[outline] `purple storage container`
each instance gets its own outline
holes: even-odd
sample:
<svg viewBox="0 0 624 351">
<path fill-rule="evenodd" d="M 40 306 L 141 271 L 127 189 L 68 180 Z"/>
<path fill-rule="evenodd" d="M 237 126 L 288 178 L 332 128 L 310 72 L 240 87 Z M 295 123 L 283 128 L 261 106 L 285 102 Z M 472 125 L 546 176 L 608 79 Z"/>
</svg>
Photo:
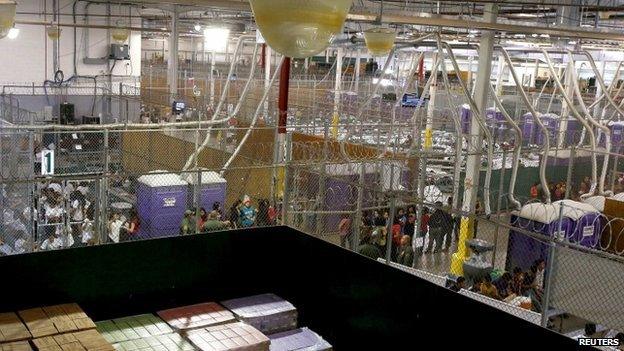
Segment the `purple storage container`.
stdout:
<svg viewBox="0 0 624 351">
<path fill-rule="evenodd" d="M 332 346 L 320 336 L 318 334 L 307 328 L 300 328 L 292 330 L 274 334 L 268 336 L 271 341 L 270 351 L 327 351 L 332 350 Z"/>
<path fill-rule="evenodd" d="M 147 174 L 138 178 L 137 199 L 138 214 L 141 222 L 139 233 L 139 237 L 144 238 L 149 238 L 179 235 L 179 225 L 183 217 L 187 206 L 188 186 L 187 182 L 181 179 L 177 174 L 170 173 Z"/>
<path fill-rule="evenodd" d="M 546 237 L 556 237 L 561 240 L 572 235 L 574 228 L 574 222 L 565 216 L 559 221 L 559 206 L 555 204 L 550 205 L 539 203 L 532 203 L 524 206 L 519 213 L 512 214 L 511 219 L 511 226 L 531 232 L 541 234 Z M 547 242 L 543 242 L 524 234 L 520 231 L 510 230 L 508 241 L 506 264 L 505 269 L 509 271 L 518 266 L 524 270 L 528 269 L 536 259 L 541 258 L 547 261 L 548 257 L 548 246 Z"/>
<path fill-rule="evenodd" d="M 227 181 L 217 173 L 212 171 L 202 171 L 200 175 L 199 195 L 198 202 L 200 208 L 204 208 L 209 212 L 211 211 L 215 202 L 219 202 L 224 209 L 225 204 L 227 184 Z M 198 182 L 198 172 L 191 172 L 182 176 L 183 179 L 189 183 L 188 196 L 188 204 L 191 206 L 194 202 L 193 196 L 194 192 L 194 188 Z"/>
<path fill-rule="evenodd" d="M 297 327 L 297 318 L 298 316 L 296 308 L 289 302 L 273 294 L 262 294 L 253 296 L 229 300 L 221 302 L 221 305 L 233 312 L 240 320 L 249 324 L 265 334 L 270 334 L 293 329 Z"/>
</svg>

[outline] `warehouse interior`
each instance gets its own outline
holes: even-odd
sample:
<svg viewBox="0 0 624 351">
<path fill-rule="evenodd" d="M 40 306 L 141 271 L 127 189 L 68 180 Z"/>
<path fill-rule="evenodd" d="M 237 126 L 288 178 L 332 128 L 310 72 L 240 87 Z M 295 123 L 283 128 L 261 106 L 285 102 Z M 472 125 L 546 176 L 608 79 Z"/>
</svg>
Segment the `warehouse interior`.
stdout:
<svg viewBox="0 0 624 351">
<path fill-rule="evenodd" d="M 6 299 L 0 303 L 0 350 L 267 350 L 396 349 L 409 344 L 397 336 L 421 325 L 441 323 L 427 302 L 475 312 L 475 322 L 511 324 L 564 349 L 586 344 L 604 350 L 624 349 L 624 147 L 624 0 L 437 1 L 379 0 L 0 0 L 0 270 L 12 273 Z M 382 300 L 399 293 L 403 309 Z M 326 306 L 306 297 L 313 292 L 326 299 Z M 337 306 L 349 307 L 325 321 Z M 445 328 L 427 330 L 433 340 Z M 377 342 L 363 343 L 365 335 L 374 335 Z M 403 314 L 425 317 L 408 320 Z"/>
</svg>

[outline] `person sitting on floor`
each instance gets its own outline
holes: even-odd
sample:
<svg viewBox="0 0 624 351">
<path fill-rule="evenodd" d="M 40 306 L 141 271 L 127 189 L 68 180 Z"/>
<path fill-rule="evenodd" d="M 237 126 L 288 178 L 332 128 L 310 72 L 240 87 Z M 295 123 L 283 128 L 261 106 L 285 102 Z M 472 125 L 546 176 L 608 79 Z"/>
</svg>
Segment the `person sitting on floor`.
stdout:
<svg viewBox="0 0 624 351">
<path fill-rule="evenodd" d="M 511 290 L 512 275 L 508 272 L 504 272 L 502 276 L 497 279 L 493 282 L 493 285 L 497 288 L 499 295 L 502 299 L 506 299 L 509 295 L 514 295 Z"/>
<path fill-rule="evenodd" d="M 370 258 L 376 260 L 381 256 L 381 252 L 377 246 L 372 243 L 376 241 L 376 235 L 374 231 L 371 235 L 364 236 L 362 239 L 361 244 L 358 248 L 357 252 L 362 255 Z"/>
<path fill-rule="evenodd" d="M 463 276 L 459 276 L 449 289 L 455 291 L 455 292 L 459 292 L 461 289 L 465 289 L 465 279 Z"/>
<path fill-rule="evenodd" d="M 493 285 L 492 282 L 490 275 L 489 274 L 484 276 L 480 287 L 480 293 L 491 298 L 499 300 L 501 299 L 498 293 L 497 287 Z"/>
</svg>

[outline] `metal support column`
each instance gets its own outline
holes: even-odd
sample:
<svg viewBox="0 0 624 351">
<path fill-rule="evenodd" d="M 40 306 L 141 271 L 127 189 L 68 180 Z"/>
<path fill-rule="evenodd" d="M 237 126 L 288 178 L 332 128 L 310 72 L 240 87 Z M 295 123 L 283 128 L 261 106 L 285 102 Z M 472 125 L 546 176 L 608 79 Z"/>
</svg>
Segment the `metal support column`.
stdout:
<svg viewBox="0 0 624 351">
<path fill-rule="evenodd" d="M 359 90 L 360 75 L 361 65 L 361 51 L 358 49 L 356 52 L 355 72 L 355 81 L 354 92 L 357 94 Z"/>
<path fill-rule="evenodd" d="M 268 46 L 266 46 L 264 64 L 264 75 L 265 73 L 264 86 L 265 90 L 268 90 L 269 88 L 271 77 L 271 48 Z M 269 98 L 264 103 L 264 120 L 267 121 L 269 113 Z M 282 65 L 282 70 L 286 63 L 285 61 Z M 280 81 L 281 83 L 281 76 Z"/>
<path fill-rule="evenodd" d="M 171 31 L 169 39 L 168 75 L 169 91 L 172 97 L 177 96 L 178 90 L 178 47 L 179 25 L 179 14 L 177 5 L 173 5 L 173 11 L 171 15 Z"/>
<path fill-rule="evenodd" d="M 474 213 L 477 195 L 479 187 L 479 181 L 482 147 L 482 132 L 479 125 L 476 121 L 472 121 L 470 131 L 471 136 L 467 151 L 469 152 L 467 158 L 462 211 L 464 215 L 461 220 L 457 251 L 452 255 L 450 271 L 456 275 L 463 275 L 463 262 L 469 256 L 469 251 L 466 242 L 473 234 L 474 220 L 465 214 Z M 475 90 L 474 99 L 481 114 L 481 118 L 485 119 L 485 113 L 490 82 L 494 35 L 494 31 L 484 31 L 480 43 L 479 52 L 478 73 L 475 85 Z M 486 4 L 484 10 L 484 22 L 495 23 L 498 13 L 498 5 L 494 4 Z M 479 118 L 474 110 L 472 115 L 472 119 Z M 491 185 L 485 184 L 486 188 Z"/>
<path fill-rule="evenodd" d="M 342 64 L 344 55 L 344 51 L 342 48 L 338 48 L 336 52 L 335 78 L 334 92 L 334 96 L 333 115 L 332 121 L 339 121 L 339 115 L 341 96 L 340 96 L 342 85 Z"/>
<path fill-rule="evenodd" d="M 285 159 L 285 147 L 286 131 L 288 111 L 288 105 L 290 72 L 291 58 L 285 57 L 280 69 L 279 94 L 278 106 L 279 104 L 278 128 L 276 138 L 276 158 L 274 164 L 282 164 Z M 284 170 L 281 166 L 276 169 L 276 174 L 274 175 L 275 193 L 274 191 L 275 197 L 284 197 Z"/>
</svg>

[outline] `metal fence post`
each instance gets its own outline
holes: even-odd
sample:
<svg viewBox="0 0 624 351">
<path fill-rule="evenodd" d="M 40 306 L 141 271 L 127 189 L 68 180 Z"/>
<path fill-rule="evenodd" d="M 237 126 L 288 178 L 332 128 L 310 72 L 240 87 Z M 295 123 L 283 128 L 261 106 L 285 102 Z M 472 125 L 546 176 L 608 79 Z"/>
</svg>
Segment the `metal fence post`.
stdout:
<svg viewBox="0 0 624 351">
<path fill-rule="evenodd" d="M 574 168 L 574 162 L 576 151 L 576 147 L 574 144 L 571 148 L 570 153 L 570 159 L 569 164 L 566 181 L 566 189 L 565 198 L 568 199 L 570 198 L 570 194 L 572 187 L 572 179 Z M 592 152 L 594 152 L 593 149 Z"/>
<path fill-rule="evenodd" d="M 559 209 L 558 226 L 557 232 L 554 236 L 549 243 L 549 253 L 547 257 L 547 262 L 545 272 L 544 292 L 542 300 L 541 313 L 541 323 L 542 327 L 547 327 L 548 321 L 548 315 L 547 313 L 550 300 L 552 277 L 554 273 L 556 249 L 556 246 L 558 242 L 558 235 L 561 235 L 562 230 L 563 230 L 562 226 L 563 212 L 564 206 L 562 203 Z"/>
<path fill-rule="evenodd" d="M 355 217 L 353 221 L 354 225 L 354 228 L 351 234 L 352 238 L 348 244 L 350 244 L 350 250 L 357 251 L 360 239 L 360 233 L 363 225 L 362 220 L 362 209 L 364 206 L 364 179 L 366 172 L 366 164 L 362 161 L 360 168 L 358 184 L 358 191 Z"/>
<path fill-rule="evenodd" d="M 196 169 L 197 175 L 197 180 L 193 189 L 193 205 L 195 212 L 195 216 L 196 226 L 195 224 L 196 234 L 200 232 L 200 228 L 196 225 L 199 221 L 200 211 L 200 196 L 202 180 L 202 171 L 198 168 Z M 206 211 L 212 211 L 212 209 L 206 209 Z"/>
<path fill-rule="evenodd" d="M 390 210 L 388 219 L 386 225 L 387 234 L 386 235 L 386 264 L 390 264 L 391 260 L 392 244 L 393 235 L 392 234 L 392 229 L 395 215 L 396 211 L 396 198 L 395 194 L 391 191 L 390 206 Z"/>
<path fill-rule="evenodd" d="M 103 170 L 100 189 L 100 214 L 99 218 L 100 224 L 96 227 L 100 228 L 100 245 L 106 242 L 107 235 L 108 211 L 109 204 L 108 197 L 108 186 L 110 177 L 109 166 L 109 130 L 104 128 L 103 135 L 104 142 L 103 153 Z"/>
<path fill-rule="evenodd" d="M 292 154 L 292 134 L 288 133 L 286 136 L 286 149 L 284 157 L 284 189 L 282 201 L 282 225 L 289 225 L 288 216 L 288 212 L 290 189 L 290 162 Z"/>
<path fill-rule="evenodd" d="M 497 201 L 496 214 L 499 218 L 501 211 L 501 206 L 503 194 L 503 188 L 506 166 L 507 151 L 503 150 L 502 157 L 502 165 L 501 170 L 499 176 L 499 180 Z M 494 248 L 497 248 L 497 245 L 499 236 L 500 224 L 500 220 L 497 220 L 495 225 L 494 242 Z M 492 267 L 495 267 L 496 249 L 492 250 Z"/>
</svg>

